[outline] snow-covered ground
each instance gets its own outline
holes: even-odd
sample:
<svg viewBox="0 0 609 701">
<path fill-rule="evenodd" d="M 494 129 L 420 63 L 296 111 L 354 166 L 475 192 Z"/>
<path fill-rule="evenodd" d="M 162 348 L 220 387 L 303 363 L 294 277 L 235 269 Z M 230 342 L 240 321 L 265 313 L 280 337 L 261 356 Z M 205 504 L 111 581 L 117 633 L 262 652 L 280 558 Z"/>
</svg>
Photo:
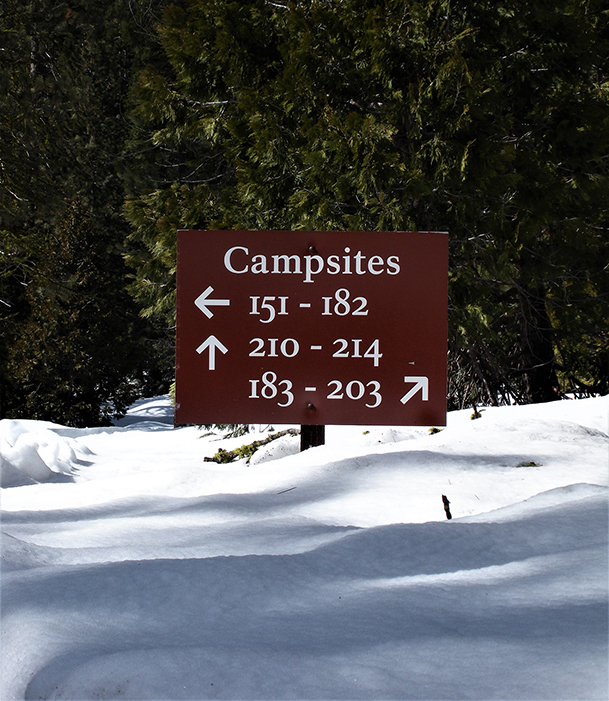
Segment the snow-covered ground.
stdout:
<svg viewBox="0 0 609 701">
<path fill-rule="evenodd" d="M 608 699 L 607 612 L 607 488 L 609 472 L 608 397 L 534 406 L 486 408 L 476 421 L 469 411 L 450 413 L 446 430 L 433 434 L 421 428 L 327 427 L 326 445 L 299 454 L 299 438 L 287 435 L 260 448 L 249 463 L 216 464 L 203 459 L 268 436 L 271 427 L 228 440 L 195 427 L 174 429 L 167 397 L 138 402 L 119 426 L 107 429 L 72 429 L 37 421 L 0 421 L 0 465 L 2 469 L 2 699 L 489 699 Z M 441 496 L 449 497 L 453 520 L 446 519 Z"/>
</svg>

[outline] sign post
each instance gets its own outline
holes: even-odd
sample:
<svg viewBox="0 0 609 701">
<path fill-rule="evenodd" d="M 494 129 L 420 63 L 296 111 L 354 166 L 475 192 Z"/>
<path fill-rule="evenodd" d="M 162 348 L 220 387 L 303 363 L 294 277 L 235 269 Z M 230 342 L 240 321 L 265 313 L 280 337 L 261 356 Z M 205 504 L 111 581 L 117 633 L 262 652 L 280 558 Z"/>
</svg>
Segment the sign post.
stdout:
<svg viewBox="0 0 609 701">
<path fill-rule="evenodd" d="M 316 447 L 325 443 L 325 425 L 301 425 L 300 442 L 300 450 L 301 452 L 311 447 Z"/>
<path fill-rule="evenodd" d="M 177 243 L 176 423 L 272 423 L 322 427 L 329 424 L 409 425 L 446 425 L 446 363 L 448 236 L 444 233 L 426 232 L 180 231 Z"/>
</svg>

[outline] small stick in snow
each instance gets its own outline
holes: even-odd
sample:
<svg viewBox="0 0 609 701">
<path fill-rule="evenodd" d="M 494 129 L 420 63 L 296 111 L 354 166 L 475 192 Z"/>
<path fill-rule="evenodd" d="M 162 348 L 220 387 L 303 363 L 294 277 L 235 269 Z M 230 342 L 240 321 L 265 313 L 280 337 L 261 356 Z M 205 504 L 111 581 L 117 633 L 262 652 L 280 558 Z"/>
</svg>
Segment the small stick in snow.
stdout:
<svg viewBox="0 0 609 701">
<path fill-rule="evenodd" d="M 452 515 L 451 514 L 449 505 L 450 503 L 448 499 L 445 495 L 442 495 L 442 500 L 444 505 L 444 509 L 446 513 L 446 517 L 448 520 L 452 519 Z"/>
<path fill-rule="evenodd" d="M 293 490 L 297 488 L 296 487 L 292 487 L 279 492 L 278 495 L 283 494 L 285 493 Z"/>
</svg>

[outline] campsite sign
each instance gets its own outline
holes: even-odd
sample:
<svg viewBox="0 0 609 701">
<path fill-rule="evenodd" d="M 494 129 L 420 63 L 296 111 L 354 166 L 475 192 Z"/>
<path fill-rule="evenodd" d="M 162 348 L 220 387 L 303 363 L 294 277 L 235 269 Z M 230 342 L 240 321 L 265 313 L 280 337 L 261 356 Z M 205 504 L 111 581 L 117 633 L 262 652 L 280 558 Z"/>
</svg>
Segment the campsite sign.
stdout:
<svg viewBox="0 0 609 701">
<path fill-rule="evenodd" d="M 418 425 L 446 425 L 447 234 L 432 232 L 181 231 L 177 234 L 177 266 L 176 423 L 226 423 Z"/>
</svg>

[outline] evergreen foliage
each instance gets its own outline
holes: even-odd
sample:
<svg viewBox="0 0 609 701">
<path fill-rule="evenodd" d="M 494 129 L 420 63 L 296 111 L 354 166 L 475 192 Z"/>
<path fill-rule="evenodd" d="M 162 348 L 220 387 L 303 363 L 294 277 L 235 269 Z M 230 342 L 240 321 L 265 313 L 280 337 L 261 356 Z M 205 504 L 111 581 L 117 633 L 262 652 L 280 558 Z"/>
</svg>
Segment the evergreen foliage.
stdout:
<svg viewBox="0 0 609 701">
<path fill-rule="evenodd" d="M 168 63 L 148 67 L 136 80 L 132 113 L 144 187 L 129 196 L 125 211 L 143 251 L 129 259 L 137 271 L 132 290 L 153 318 L 172 320 L 175 288 L 175 234 L 176 228 L 449 230 L 451 247 L 449 383 L 451 407 L 510 401 L 549 401 L 562 391 L 603 392 L 609 391 L 608 256 L 609 51 L 608 14 L 601 0 L 551 0 L 484 3 L 479 0 L 343 1 L 190 0 L 166 8 L 158 32 Z"/>
<path fill-rule="evenodd" d="M 0 13 L 0 415 L 54 420 L 77 425 L 106 423 L 137 395 L 165 391 L 172 378 L 175 299 L 175 235 L 177 229 L 447 230 L 450 234 L 449 335 L 449 407 L 547 400 L 567 391 L 589 394 L 609 392 L 608 170 L 609 166 L 609 17 L 604 0 L 501 0 L 490 5 L 478 0 L 133 0 L 55 2 L 3 0 Z"/>
<path fill-rule="evenodd" d="M 108 423 L 112 416 L 121 414 L 140 391 L 160 390 L 163 376 L 151 351 L 150 329 L 138 316 L 136 305 L 126 292 L 125 243 L 128 228 L 121 214 L 124 192 L 119 166 L 128 125 L 122 112 L 129 85 L 132 59 L 122 38 L 126 17 L 124 2 L 98 4 L 90 0 L 66 4 L 41 0 L 19 3 L 9 0 L 0 8 L 0 27 L 4 51 L 0 51 L 1 110 L 0 275 L 2 326 L 0 341 L 0 415 L 53 420 L 78 426 Z"/>
</svg>

